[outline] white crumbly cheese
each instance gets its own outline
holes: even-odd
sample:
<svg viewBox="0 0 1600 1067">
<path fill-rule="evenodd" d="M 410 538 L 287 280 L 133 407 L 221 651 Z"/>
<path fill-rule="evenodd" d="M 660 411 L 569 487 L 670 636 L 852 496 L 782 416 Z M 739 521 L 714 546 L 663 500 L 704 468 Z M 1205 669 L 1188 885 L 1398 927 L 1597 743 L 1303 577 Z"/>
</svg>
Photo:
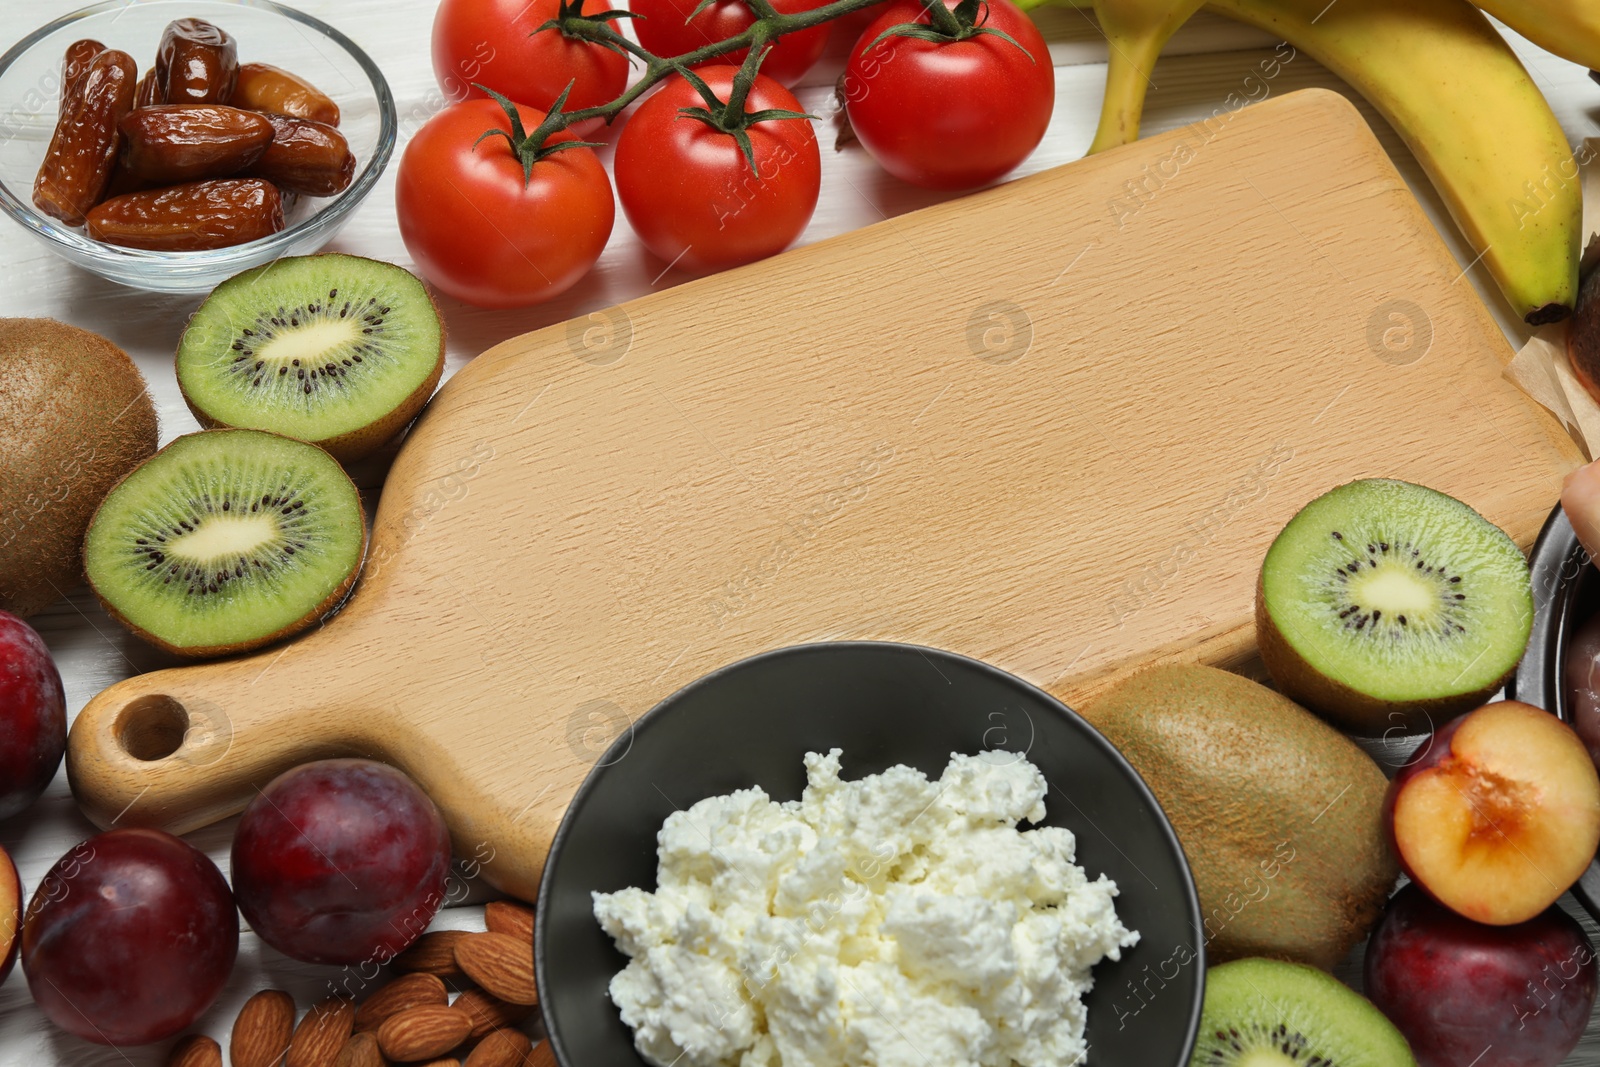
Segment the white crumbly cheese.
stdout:
<svg viewBox="0 0 1600 1067">
<path fill-rule="evenodd" d="M 904 765 L 850 783 L 840 779 L 841 750 L 806 756 L 808 784 L 800 801 L 774 803 L 759 787 L 707 799 L 668 817 L 658 835 L 658 889 L 593 894 L 595 917 L 631 961 L 610 983 L 610 993 L 644 1058 L 661 1067 L 965 1067 L 1067 1067 L 1085 1059 L 1083 996 L 1092 988 L 1091 966 L 1138 941 L 1114 914 L 1115 883 L 1103 876 L 1092 882 L 1074 862 L 1075 839 L 1065 828 L 1016 826 L 1045 817 L 1046 780 L 1031 762 L 1001 753 L 953 757 L 938 782 Z"/>
</svg>

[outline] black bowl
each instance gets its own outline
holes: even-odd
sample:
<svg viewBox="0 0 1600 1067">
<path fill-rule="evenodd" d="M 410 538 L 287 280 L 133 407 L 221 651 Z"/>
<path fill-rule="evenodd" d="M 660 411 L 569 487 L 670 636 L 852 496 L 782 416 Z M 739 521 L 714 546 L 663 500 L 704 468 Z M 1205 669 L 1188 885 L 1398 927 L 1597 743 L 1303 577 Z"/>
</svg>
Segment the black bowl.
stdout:
<svg viewBox="0 0 1600 1067">
<path fill-rule="evenodd" d="M 1530 555 L 1535 612 L 1528 648 L 1511 681 L 1506 685 L 1506 695 L 1551 712 L 1571 725 L 1572 711 L 1567 700 L 1563 666 L 1569 641 L 1575 630 L 1600 610 L 1600 573 L 1591 563 L 1563 509 L 1558 505 L 1548 518 Z M 1591 915 L 1600 921 L 1600 861 L 1592 861 L 1571 892 Z"/>
<path fill-rule="evenodd" d="M 609 979 L 627 963 L 593 918 L 591 892 L 656 886 L 656 833 L 669 813 L 704 798 L 759 784 L 776 800 L 798 799 L 804 785 L 803 754 L 842 747 L 847 780 L 903 763 L 937 778 L 953 752 L 1000 750 L 1026 754 L 1051 783 L 1045 825 L 1068 827 L 1078 838 L 1077 861 L 1092 878 L 1106 873 L 1119 885 L 1118 916 L 1142 937 L 1137 946 L 1095 968 L 1086 1035 L 1094 1067 L 1184 1067 L 1198 1028 L 1204 981 L 1204 941 L 1196 889 L 1174 831 L 1144 783 L 1112 745 L 1067 707 L 1035 687 L 986 664 L 943 651 L 900 644 L 853 642 L 801 646 L 768 652 L 724 668 L 678 691 L 636 722 L 597 763 L 577 793 L 552 843 L 537 904 L 536 963 L 543 1013 L 557 1061 L 564 1067 L 626 1067 L 643 1063 L 606 992 Z"/>
</svg>

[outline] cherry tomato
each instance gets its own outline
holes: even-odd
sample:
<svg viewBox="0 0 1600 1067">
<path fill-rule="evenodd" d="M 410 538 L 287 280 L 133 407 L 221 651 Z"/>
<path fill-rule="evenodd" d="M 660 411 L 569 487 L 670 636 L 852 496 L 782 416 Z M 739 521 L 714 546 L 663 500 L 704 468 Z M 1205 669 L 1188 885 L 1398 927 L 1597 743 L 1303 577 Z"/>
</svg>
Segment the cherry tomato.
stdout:
<svg viewBox="0 0 1600 1067">
<path fill-rule="evenodd" d="M 842 86 L 847 115 L 857 138 L 880 165 L 901 180 L 932 188 L 961 189 L 984 185 L 1013 169 L 1037 147 L 1049 123 L 1055 92 L 1053 65 L 1046 44 L 1031 20 L 1008 0 L 987 0 L 979 15 L 979 24 L 1008 33 L 1017 45 L 993 34 L 980 34 L 959 41 L 932 42 L 896 35 L 874 44 L 885 29 L 906 22 L 928 23 L 928 12 L 919 5 L 897 4 L 863 31 L 848 60 Z"/>
<path fill-rule="evenodd" d="M 862 31 L 890 8 L 895 6 L 895 0 L 881 0 L 879 2 L 846 14 L 834 20 L 829 24 L 834 37 L 845 49 L 858 40 Z"/>
<path fill-rule="evenodd" d="M 701 14 L 689 19 L 699 0 L 629 0 L 629 10 L 642 17 L 629 20 L 641 45 L 661 57 L 675 57 L 744 32 L 756 19 L 744 0 L 714 0 Z M 786 86 L 794 85 L 816 62 L 826 47 L 830 24 L 823 24 L 778 38 L 763 63 L 760 72 Z M 772 0 L 773 6 L 781 14 L 793 14 L 819 7 L 827 0 Z M 736 50 L 717 57 L 708 65 L 740 64 L 748 50 Z"/>
<path fill-rule="evenodd" d="M 644 244 L 659 257 L 685 271 L 704 273 L 763 258 L 786 248 L 802 233 L 816 206 L 820 185 L 820 151 L 809 119 L 771 119 L 747 128 L 756 167 L 755 173 L 733 137 L 696 118 L 678 113 L 680 108 L 704 107 L 702 96 L 684 79 L 674 75 L 641 105 L 618 136 L 614 164 L 618 192 L 627 217 Z M 759 74 L 746 99 L 746 114 L 767 109 L 802 110 L 794 96 L 771 79 Z M 697 71 L 720 100 L 727 100 L 737 68 L 721 65 Z"/>
<path fill-rule="evenodd" d="M 591 148 L 579 147 L 558 151 L 534 163 L 529 180 L 505 138 L 496 135 L 476 143 L 485 130 L 509 128 L 508 118 L 496 102 L 476 99 L 452 105 L 428 121 L 412 138 L 400 160 L 396 184 L 396 203 L 401 236 L 421 273 L 447 295 L 484 307 L 518 307 L 546 299 L 566 290 L 591 268 L 605 246 L 614 222 L 614 205 L 609 179 Z M 545 116 L 532 108 L 517 108 L 524 129 L 532 131 Z M 564 130 L 556 139 L 575 139 Z"/>
<path fill-rule="evenodd" d="M 472 83 L 482 84 L 521 104 L 547 111 L 570 82 L 573 87 L 564 108 L 569 111 L 609 103 L 624 91 L 629 66 L 625 55 L 594 43 L 567 37 L 555 29 L 535 30 L 558 14 L 559 0 L 441 0 L 432 30 L 432 61 L 437 82 L 448 100 L 455 103 L 470 97 L 486 97 Z M 596 118 L 570 128 L 583 138 L 604 124 Z M 603 0 L 588 0 L 586 7 L 601 11 Z"/>
</svg>

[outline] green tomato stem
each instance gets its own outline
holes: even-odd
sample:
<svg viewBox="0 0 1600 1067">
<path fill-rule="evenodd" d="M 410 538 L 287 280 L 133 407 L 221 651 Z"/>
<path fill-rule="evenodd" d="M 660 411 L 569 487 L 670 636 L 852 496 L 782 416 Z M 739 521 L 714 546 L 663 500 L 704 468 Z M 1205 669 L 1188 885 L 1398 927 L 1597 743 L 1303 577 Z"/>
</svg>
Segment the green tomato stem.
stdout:
<svg viewBox="0 0 1600 1067">
<path fill-rule="evenodd" d="M 930 17 L 930 25 L 941 34 L 956 40 L 963 35 L 963 26 L 960 20 L 942 2 L 924 3 Z"/>
<path fill-rule="evenodd" d="M 675 57 L 657 57 L 604 22 L 576 16 L 560 20 L 559 29 L 565 35 L 620 49 L 640 60 L 645 66 L 640 78 L 612 102 L 563 113 L 561 127 L 598 117 L 608 123 L 662 79 L 736 50 L 749 49 L 754 53 L 783 36 L 827 23 L 844 15 L 870 7 L 880 0 L 837 0 L 816 8 L 791 14 L 777 13 L 768 0 L 746 0 L 758 19 L 739 34 Z M 940 0 L 923 0 L 936 24 L 941 14 L 954 23 L 954 18 Z M 753 77 L 746 78 L 743 69 L 733 91 L 741 108 Z"/>
</svg>

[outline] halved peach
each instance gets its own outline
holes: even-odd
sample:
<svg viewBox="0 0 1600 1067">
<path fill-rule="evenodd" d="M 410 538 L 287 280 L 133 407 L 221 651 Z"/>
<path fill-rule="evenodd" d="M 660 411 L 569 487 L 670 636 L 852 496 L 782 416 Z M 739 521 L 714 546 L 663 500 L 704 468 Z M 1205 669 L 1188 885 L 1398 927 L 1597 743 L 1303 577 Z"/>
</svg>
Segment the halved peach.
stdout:
<svg viewBox="0 0 1600 1067">
<path fill-rule="evenodd" d="M 1491 925 L 1517 924 L 1543 912 L 1579 878 L 1600 847 L 1600 776 L 1578 736 L 1556 717 L 1521 702 L 1503 701 L 1483 706 L 1437 732 L 1414 763 L 1401 770 L 1390 786 L 1386 804 L 1394 848 L 1407 875 L 1438 901 L 1466 918 Z"/>
</svg>

